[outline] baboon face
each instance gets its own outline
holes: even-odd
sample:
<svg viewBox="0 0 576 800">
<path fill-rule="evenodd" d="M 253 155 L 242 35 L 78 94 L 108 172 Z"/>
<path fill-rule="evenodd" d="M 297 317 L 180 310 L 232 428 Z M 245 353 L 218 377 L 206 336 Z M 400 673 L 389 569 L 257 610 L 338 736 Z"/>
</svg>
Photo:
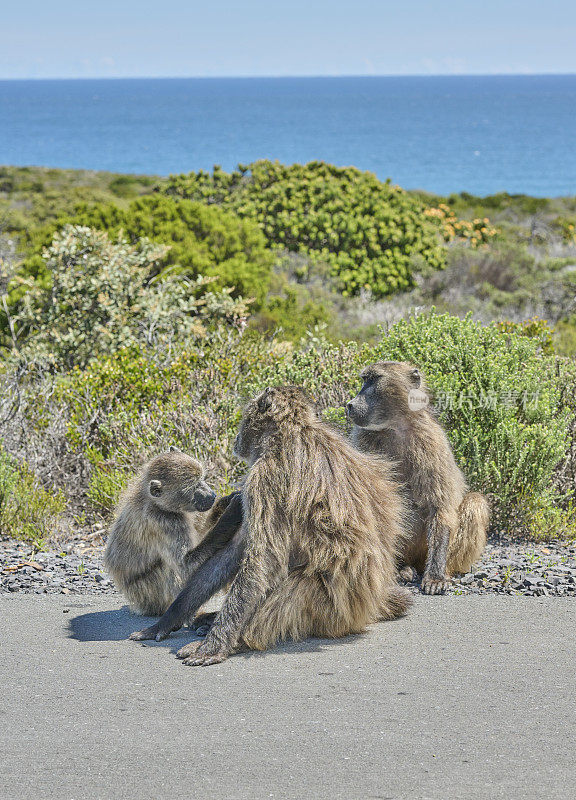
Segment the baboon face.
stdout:
<svg viewBox="0 0 576 800">
<path fill-rule="evenodd" d="M 149 494 L 154 503 L 164 510 L 169 512 L 200 511 L 206 511 L 210 509 L 215 501 L 216 495 L 204 481 L 204 473 L 201 463 L 172 446 L 169 452 L 158 456 L 149 464 L 147 476 Z"/>
<path fill-rule="evenodd" d="M 401 362 L 378 362 L 362 370 L 360 376 L 363 382 L 360 393 L 347 404 L 347 414 L 352 423 L 361 428 L 371 430 L 381 430 L 389 427 L 395 418 L 420 410 L 427 405 L 428 399 L 420 371 L 412 364 Z"/>
<path fill-rule="evenodd" d="M 307 424 L 313 421 L 315 417 L 314 405 L 301 388 L 296 386 L 285 386 L 281 387 L 269 387 L 246 405 L 239 431 L 234 444 L 234 454 L 252 464 L 261 455 L 267 438 L 275 432 L 282 426 Z"/>
</svg>

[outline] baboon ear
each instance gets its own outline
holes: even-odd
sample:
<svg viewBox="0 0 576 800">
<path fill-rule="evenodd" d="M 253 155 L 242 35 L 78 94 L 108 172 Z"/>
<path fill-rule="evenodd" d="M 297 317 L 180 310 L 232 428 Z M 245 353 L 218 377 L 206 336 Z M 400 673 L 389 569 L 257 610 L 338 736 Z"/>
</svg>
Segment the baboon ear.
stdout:
<svg viewBox="0 0 576 800">
<path fill-rule="evenodd" d="M 182 452 L 179 448 L 173 445 L 172 444 L 169 448 L 169 452 Z"/>
<path fill-rule="evenodd" d="M 159 497 L 162 493 L 162 486 L 161 481 L 157 480 L 150 480 L 149 485 L 149 491 L 151 496 L 155 497 Z"/>
<path fill-rule="evenodd" d="M 410 373 L 410 379 L 413 384 L 415 387 L 419 387 L 421 385 L 421 381 L 422 379 L 420 371 L 416 368 L 414 368 Z"/>
<path fill-rule="evenodd" d="M 267 387 L 258 400 L 257 405 L 259 412 L 263 413 L 271 408 L 273 401 L 272 392 L 273 394 L 273 387 Z"/>
</svg>

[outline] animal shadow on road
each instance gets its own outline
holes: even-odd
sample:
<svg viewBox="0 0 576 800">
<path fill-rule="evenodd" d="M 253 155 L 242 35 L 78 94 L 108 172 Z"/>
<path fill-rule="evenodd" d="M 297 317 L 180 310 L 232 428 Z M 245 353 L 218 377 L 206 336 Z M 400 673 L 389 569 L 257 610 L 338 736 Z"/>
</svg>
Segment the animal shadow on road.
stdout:
<svg viewBox="0 0 576 800">
<path fill-rule="evenodd" d="M 155 618 L 138 616 L 130 612 L 127 605 L 117 609 L 85 613 L 70 619 L 68 625 L 68 637 L 81 642 L 108 641 L 117 641 L 126 640 L 133 631 L 139 630 L 152 624 Z M 233 656 L 233 660 L 242 659 L 257 659 L 268 658 L 280 655 L 301 655 L 307 653 L 320 652 L 329 648 L 340 648 L 350 646 L 362 639 L 367 634 L 358 634 L 335 639 L 325 639 L 311 638 L 298 642 L 289 641 L 279 643 L 276 647 L 264 652 L 242 650 Z M 184 645 L 199 638 L 194 632 L 187 628 L 182 628 L 161 642 L 149 641 L 142 643 L 132 643 L 152 647 L 164 647 L 174 654 Z M 401 620 L 392 620 L 381 624 L 390 625 Z M 371 630 L 377 626 L 370 626 Z"/>
<path fill-rule="evenodd" d="M 91 612 L 72 617 L 68 623 L 68 637 L 82 642 L 101 641 L 120 641 L 128 638 L 131 633 L 149 626 L 154 622 L 155 618 L 141 616 L 131 613 L 126 605 L 117 609 Z M 174 647 L 174 640 L 178 639 L 178 648 L 195 637 L 193 632 L 185 628 L 175 633 L 161 643 L 151 642 L 145 642 L 149 646 L 155 646 Z"/>
<path fill-rule="evenodd" d="M 108 641 L 125 641 L 133 631 L 139 630 L 152 624 L 155 618 L 139 616 L 131 613 L 126 605 L 117 609 L 85 613 L 71 618 L 68 623 L 68 637 L 81 642 Z M 262 658 L 275 654 L 301 654 L 305 652 L 316 652 L 329 646 L 351 643 L 357 638 L 350 636 L 339 640 L 317 639 L 312 638 L 302 642 L 285 642 L 266 652 L 243 651 L 234 656 L 247 659 Z M 183 645 L 199 638 L 189 628 L 182 628 L 161 642 L 148 641 L 143 644 L 148 647 L 165 647 L 174 655 Z M 140 643 L 131 643 L 135 646 Z"/>
</svg>

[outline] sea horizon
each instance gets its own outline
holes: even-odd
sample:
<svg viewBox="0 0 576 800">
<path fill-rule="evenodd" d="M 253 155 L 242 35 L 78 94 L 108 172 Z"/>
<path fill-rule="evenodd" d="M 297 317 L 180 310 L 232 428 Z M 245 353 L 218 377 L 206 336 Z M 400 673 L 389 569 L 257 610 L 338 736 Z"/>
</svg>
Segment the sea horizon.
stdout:
<svg viewBox="0 0 576 800">
<path fill-rule="evenodd" d="M 407 189 L 417 189 L 444 195 L 457 192 L 485 195 L 503 191 L 541 196 L 576 196 L 576 74 L 569 73 L 507 74 L 396 75 L 248 76 L 37 78 L 0 79 L 0 164 L 98 170 L 125 173 L 163 175 L 221 166 L 226 170 L 264 157 L 290 163 L 316 160 L 368 170 Z"/>
<path fill-rule="evenodd" d="M 510 73 L 506 72 L 498 73 L 431 73 L 373 74 L 354 73 L 338 74 L 312 74 L 300 75 L 296 74 L 268 75 L 239 74 L 233 75 L 180 75 L 160 76 L 154 75 L 146 76 L 142 75 L 134 76 L 111 75 L 89 76 L 55 76 L 0 78 L 0 82 L 15 82 L 74 81 L 134 80 L 272 80 L 343 79 L 350 78 L 354 79 L 408 78 L 497 78 L 505 77 L 516 78 L 549 77 L 576 77 L 576 72 L 528 72 Z"/>
</svg>

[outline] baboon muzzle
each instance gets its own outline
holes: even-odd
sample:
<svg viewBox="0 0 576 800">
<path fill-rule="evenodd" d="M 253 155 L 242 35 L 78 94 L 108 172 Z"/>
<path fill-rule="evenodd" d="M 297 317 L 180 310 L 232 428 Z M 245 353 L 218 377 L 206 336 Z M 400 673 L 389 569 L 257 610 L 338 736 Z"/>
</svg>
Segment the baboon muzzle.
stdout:
<svg viewBox="0 0 576 800">
<path fill-rule="evenodd" d="M 205 488 L 200 488 L 195 491 L 193 499 L 195 508 L 199 511 L 207 511 L 212 507 L 216 498 L 216 494 L 210 489 L 207 487 Z"/>
</svg>

